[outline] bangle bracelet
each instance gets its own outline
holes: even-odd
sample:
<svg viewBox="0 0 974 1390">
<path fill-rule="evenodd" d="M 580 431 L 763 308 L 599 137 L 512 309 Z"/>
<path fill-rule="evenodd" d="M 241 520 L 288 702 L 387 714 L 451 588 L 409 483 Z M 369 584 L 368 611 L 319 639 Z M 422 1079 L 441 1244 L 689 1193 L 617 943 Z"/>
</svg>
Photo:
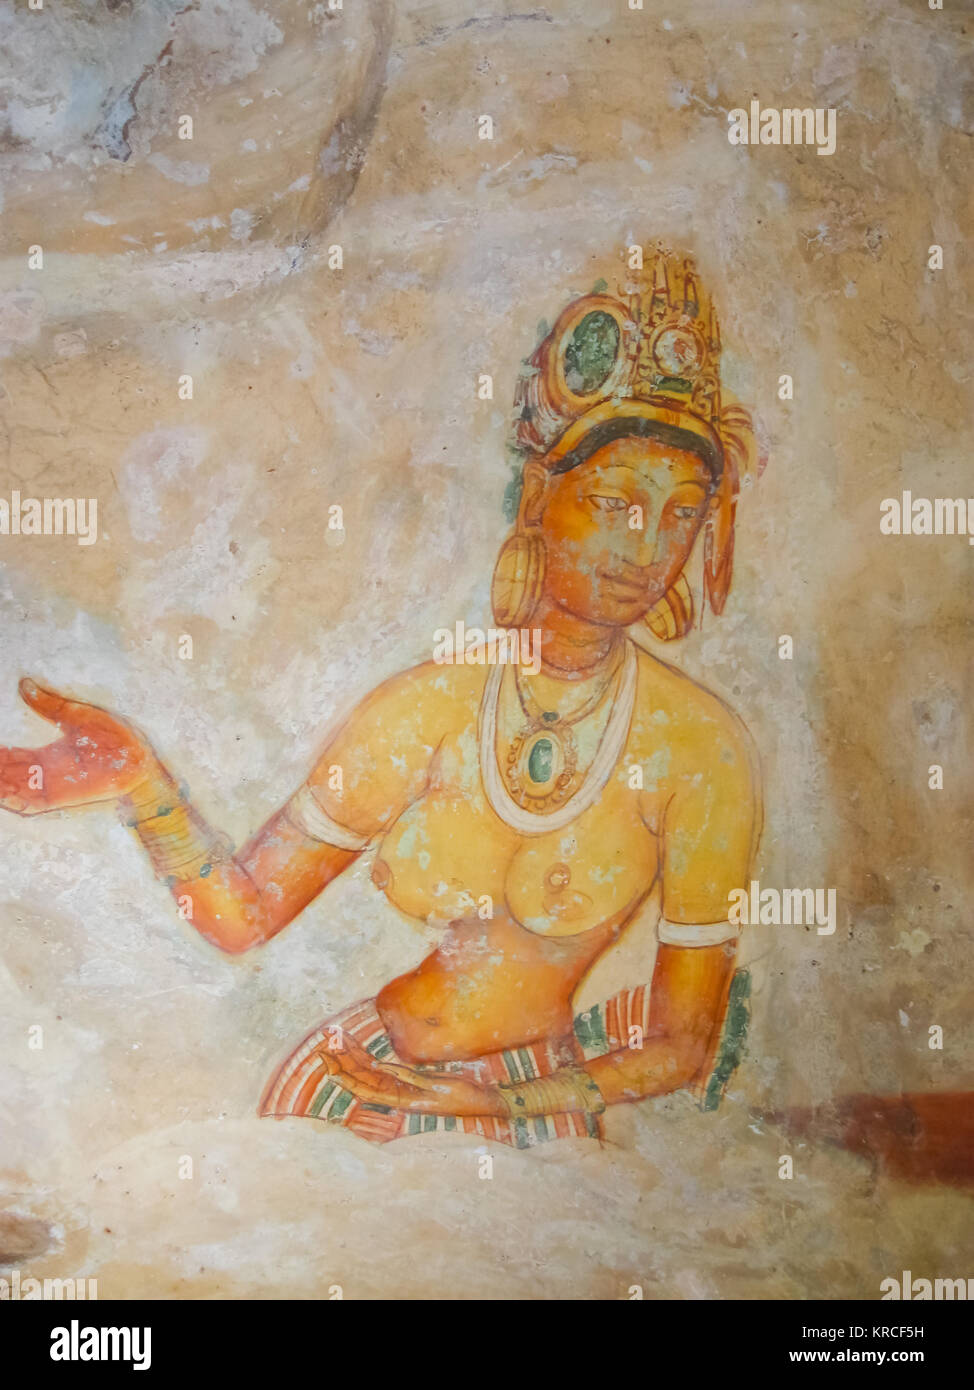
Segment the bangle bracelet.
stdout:
<svg viewBox="0 0 974 1390">
<path fill-rule="evenodd" d="M 595 1114 L 601 1113 L 606 1109 L 605 1101 L 597 1085 L 582 1067 L 562 1068 L 548 1076 L 519 1083 L 500 1083 L 498 1087 L 511 1118 L 528 1117 L 548 1114 L 585 1112 Z"/>
<path fill-rule="evenodd" d="M 135 830 L 147 851 L 157 877 L 165 879 L 170 885 L 208 876 L 214 865 L 224 862 L 232 856 L 232 845 L 229 838 L 211 830 L 189 806 L 185 793 L 163 769 L 157 769 L 122 800 L 122 815 L 124 822 Z"/>
</svg>

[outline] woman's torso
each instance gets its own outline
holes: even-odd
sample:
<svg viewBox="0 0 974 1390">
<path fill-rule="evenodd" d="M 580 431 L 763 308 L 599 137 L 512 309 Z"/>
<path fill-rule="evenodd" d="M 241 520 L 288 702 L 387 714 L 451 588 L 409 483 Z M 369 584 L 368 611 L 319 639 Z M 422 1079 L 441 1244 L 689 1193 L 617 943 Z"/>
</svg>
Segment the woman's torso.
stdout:
<svg viewBox="0 0 974 1390">
<path fill-rule="evenodd" d="M 608 948 L 651 890 L 658 872 L 657 839 L 642 816 L 646 804 L 631 785 L 629 748 L 625 746 L 596 802 L 564 828 L 525 835 L 504 822 L 488 804 L 481 775 L 477 725 L 482 679 L 462 725 L 446 734 L 433 753 L 425 792 L 400 815 L 379 845 L 372 880 L 398 909 L 412 918 L 444 927 L 442 943 L 417 969 L 391 982 L 379 995 L 378 1006 L 398 1052 L 407 1059 L 429 1061 L 469 1057 L 571 1032 L 571 995 L 594 960 Z M 503 759 L 508 742 L 501 733 L 497 748 L 483 752 Z"/>
</svg>

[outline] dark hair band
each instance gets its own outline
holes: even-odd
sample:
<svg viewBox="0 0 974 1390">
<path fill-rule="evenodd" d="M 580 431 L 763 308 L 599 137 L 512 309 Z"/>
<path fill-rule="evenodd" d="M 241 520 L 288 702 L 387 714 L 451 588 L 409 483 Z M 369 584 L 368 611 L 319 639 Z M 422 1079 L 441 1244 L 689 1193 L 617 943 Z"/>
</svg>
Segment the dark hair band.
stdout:
<svg viewBox="0 0 974 1390">
<path fill-rule="evenodd" d="M 564 474 L 585 462 L 604 445 L 616 439 L 629 436 L 658 438 L 663 442 L 695 453 L 709 469 L 713 481 L 717 481 L 723 472 L 723 458 L 709 441 L 688 430 L 667 423 L 638 416 L 634 417 L 622 416 L 601 423 L 595 426 L 576 447 L 556 463 L 550 470 L 553 474 Z"/>
</svg>

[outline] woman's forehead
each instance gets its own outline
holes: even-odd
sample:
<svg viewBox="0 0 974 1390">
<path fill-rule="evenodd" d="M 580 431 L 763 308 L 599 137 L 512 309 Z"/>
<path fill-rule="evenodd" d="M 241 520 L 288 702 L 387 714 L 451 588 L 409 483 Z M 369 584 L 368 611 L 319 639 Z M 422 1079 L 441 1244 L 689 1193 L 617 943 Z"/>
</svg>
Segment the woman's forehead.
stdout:
<svg viewBox="0 0 974 1390">
<path fill-rule="evenodd" d="M 705 463 L 693 452 L 657 439 L 642 437 L 623 437 L 605 444 L 598 450 L 578 469 L 577 473 L 597 476 L 624 469 L 658 481 L 667 474 L 674 481 L 693 480 L 706 484 L 710 475 Z"/>
</svg>

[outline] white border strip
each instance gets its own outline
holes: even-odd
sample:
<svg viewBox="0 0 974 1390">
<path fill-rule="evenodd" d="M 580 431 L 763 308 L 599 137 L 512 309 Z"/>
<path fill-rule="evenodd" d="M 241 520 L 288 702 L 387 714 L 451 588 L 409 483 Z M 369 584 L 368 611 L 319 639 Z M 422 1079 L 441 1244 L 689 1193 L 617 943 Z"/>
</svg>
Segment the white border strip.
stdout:
<svg viewBox="0 0 974 1390">
<path fill-rule="evenodd" d="M 658 938 L 661 944 L 691 947 L 711 946 L 738 939 L 741 928 L 725 920 L 720 922 L 705 924 L 675 923 L 661 917 L 657 925 Z"/>
<path fill-rule="evenodd" d="M 285 812 L 294 825 L 310 838 L 338 848 L 357 851 L 365 848 L 371 837 L 361 836 L 337 823 L 325 812 L 315 798 L 306 782 L 286 804 Z"/>
</svg>

